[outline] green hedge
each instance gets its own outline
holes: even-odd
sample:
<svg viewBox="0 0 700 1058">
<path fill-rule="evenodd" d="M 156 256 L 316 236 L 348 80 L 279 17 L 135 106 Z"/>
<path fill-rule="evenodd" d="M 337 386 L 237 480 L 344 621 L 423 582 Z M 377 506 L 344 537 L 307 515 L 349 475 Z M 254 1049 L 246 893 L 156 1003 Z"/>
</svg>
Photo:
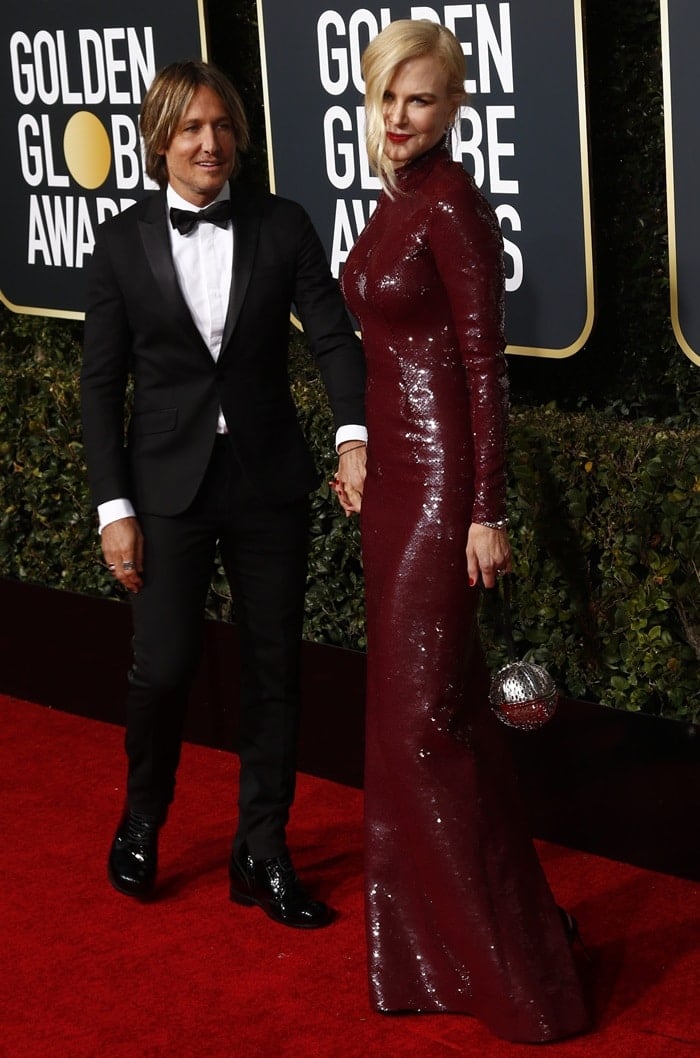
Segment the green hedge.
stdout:
<svg viewBox="0 0 700 1058">
<path fill-rule="evenodd" d="M 567 693 L 622 708 L 696 721 L 700 713 L 700 428 L 615 420 L 597 412 L 566 414 L 553 407 L 515 408 L 511 416 L 509 502 L 516 570 L 515 632 L 521 654 L 546 662 Z M 78 419 L 78 380 L 81 327 L 30 317 L 12 317 L 4 308 L 0 317 L 0 460 L 0 575 L 89 594 L 118 595 L 113 582 L 104 571 L 86 488 Z M 311 549 L 305 632 L 308 639 L 358 649 L 365 648 L 358 520 L 347 521 L 324 484 L 313 499 Z M 293 386 L 305 429 L 325 475 L 335 468 L 331 421 L 324 394 L 302 342 L 294 341 Z M 492 664 L 502 661 L 493 599 L 485 599 L 482 622 Z M 231 603 L 221 569 L 214 578 L 208 606 L 212 617 L 231 617 Z"/>
<path fill-rule="evenodd" d="M 690 719 L 700 715 L 700 427 L 673 428 L 650 422 L 625 423 L 597 413 L 571 415 L 549 408 L 516 410 L 511 423 L 509 500 L 518 584 L 518 614 L 521 642 L 533 659 L 545 661 L 571 695 L 591 698 L 616 707 Z"/>
</svg>

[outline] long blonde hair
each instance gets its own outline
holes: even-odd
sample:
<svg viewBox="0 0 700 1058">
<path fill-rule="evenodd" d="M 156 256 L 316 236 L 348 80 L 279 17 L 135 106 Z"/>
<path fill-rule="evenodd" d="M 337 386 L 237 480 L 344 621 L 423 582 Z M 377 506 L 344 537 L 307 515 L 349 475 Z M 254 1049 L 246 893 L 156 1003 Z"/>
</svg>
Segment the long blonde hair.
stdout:
<svg viewBox="0 0 700 1058">
<path fill-rule="evenodd" d="M 461 46 L 452 32 L 445 27 L 432 21 L 403 19 L 390 23 L 369 43 L 362 57 L 362 73 L 365 83 L 366 145 L 369 162 L 387 193 L 391 196 L 397 185 L 394 165 L 385 155 L 386 135 L 383 108 L 384 96 L 399 66 L 408 60 L 433 54 L 447 75 L 447 95 L 454 99 L 455 117 L 461 104 L 468 98 L 464 90 L 465 60 Z"/>
</svg>

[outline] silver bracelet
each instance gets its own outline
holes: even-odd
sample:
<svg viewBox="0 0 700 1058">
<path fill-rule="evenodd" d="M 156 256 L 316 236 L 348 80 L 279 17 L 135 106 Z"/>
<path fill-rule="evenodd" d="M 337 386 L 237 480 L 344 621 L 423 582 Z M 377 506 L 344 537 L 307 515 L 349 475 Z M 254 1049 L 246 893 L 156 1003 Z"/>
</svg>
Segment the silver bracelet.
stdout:
<svg viewBox="0 0 700 1058">
<path fill-rule="evenodd" d="M 509 524 L 509 519 L 506 517 L 496 521 L 481 521 L 476 523 L 490 529 L 501 530 L 507 528 Z"/>
</svg>

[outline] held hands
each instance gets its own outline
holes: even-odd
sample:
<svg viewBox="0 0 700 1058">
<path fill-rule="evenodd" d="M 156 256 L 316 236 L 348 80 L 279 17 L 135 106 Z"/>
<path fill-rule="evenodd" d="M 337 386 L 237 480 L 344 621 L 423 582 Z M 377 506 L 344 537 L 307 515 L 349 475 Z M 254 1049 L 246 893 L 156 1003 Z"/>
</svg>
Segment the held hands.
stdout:
<svg viewBox="0 0 700 1058">
<path fill-rule="evenodd" d="M 333 479 L 329 484 L 335 492 L 339 502 L 348 518 L 354 513 L 359 514 L 361 509 L 362 495 L 366 473 L 366 444 L 356 441 L 348 441 L 339 446 L 339 462 L 337 471 Z"/>
<path fill-rule="evenodd" d="M 117 580 L 130 592 L 138 593 L 143 584 L 143 535 L 135 517 L 117 519 L 103 528 L 101 539 L 103 555 L 108 569 Z"/>
<path fill-rule="evenodd" d="M 475 586 L 480 577 L 485 588 L 495 587 L 497 576 L 512 572 L 511 551 L 506 529 L 495 529 L 476 523 L 472 523 L 469 530 L 466 551 L 470 587 Z"/>
</svg>

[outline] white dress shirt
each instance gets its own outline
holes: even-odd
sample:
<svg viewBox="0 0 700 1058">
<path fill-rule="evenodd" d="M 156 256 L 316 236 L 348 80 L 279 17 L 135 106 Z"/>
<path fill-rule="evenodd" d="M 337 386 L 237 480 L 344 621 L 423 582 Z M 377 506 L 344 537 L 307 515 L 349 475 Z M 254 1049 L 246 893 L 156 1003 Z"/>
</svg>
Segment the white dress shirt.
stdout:
<svg viewBox="0 0 700 1058">
<path fill-rule="evenodd" d="M 233 240 L 230 220 L 225 228 L 211 223 L 200 222 L 185 236 L 168 223 L 173 261 L 181 291 L 195 323 L 214 360 L 218 360 L 220 352 L 229 299 L 233 264 Z M 167 208 L 173 207 L 199 212 L 183 199 L 169 186 L 167 190 Z M 230 198 L 230 189 L 227 183 L 214 201 L 222 201 Z M 217 432 L 226 433 L 227 429 L 223 414 L 220 410 Z"/>
</svg>

